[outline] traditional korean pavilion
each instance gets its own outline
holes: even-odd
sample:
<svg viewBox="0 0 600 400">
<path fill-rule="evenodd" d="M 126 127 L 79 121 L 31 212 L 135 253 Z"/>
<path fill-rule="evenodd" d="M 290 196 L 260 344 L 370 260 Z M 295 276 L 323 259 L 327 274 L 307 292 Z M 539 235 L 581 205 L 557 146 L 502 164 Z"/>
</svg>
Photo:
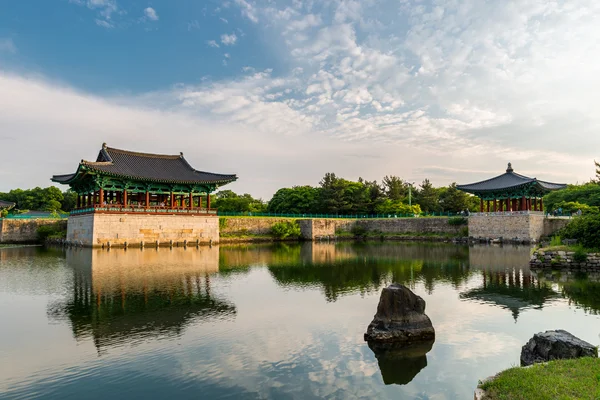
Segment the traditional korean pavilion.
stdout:
<svg viewBox="0 0 600 400">
<path fill-rule="evenodd" d="M 2 200 L 0 200 L 0 211 L 13 209 L 12 208 L 16 205 L 14 202 L 10 202 Z"/>
<path fill-rule="evenodd" d="M 71 189 L 77 193 L 77 208 L 71 214 L 95 212 L 147 212 L 158 213 L 217 213 L 210 208 L 210 194 L 219 187 L 236 180 L 238 176 L 205 172 L 196 170 L 187 162 L 182 153 L 178 155 L 162 155 L 134 152 L 108 147 L 104 143 L 95 161 L 81 160 L 76 171 L 66 175 L 53 175 L 51 181 L 69 185 Z M 207 200 L 203 208 L 203 196 Z"/>
<path fill-rule="evenodd" d="M 458 189 L 474 195 L 480 198 L 480 212 L 521 211 L 543 211 L 543 196 L 552 191 L 563 189 L 567 185 L 548 182 L 525 176 L 514 172 L 511 163 L 508 163 L 508 168 L 504 174 L 482 181 L 470 184 L 461 185 L 457 185 Z"/>
</svg>

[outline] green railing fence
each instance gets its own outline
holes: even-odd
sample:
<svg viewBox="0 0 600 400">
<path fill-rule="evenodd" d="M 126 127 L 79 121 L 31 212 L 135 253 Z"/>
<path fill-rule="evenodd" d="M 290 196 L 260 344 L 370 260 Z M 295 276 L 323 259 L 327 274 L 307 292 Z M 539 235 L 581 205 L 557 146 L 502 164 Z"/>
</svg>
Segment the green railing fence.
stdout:
<svg viewBox="0 0 600 400">
<path fill-rule="evenodd" d="M 217 216 L 228 216 L 237 217 L 241 216 L 248 217 L 269 217 L 292 218 L 324 218 L 347 219 L 376 219 L 399 218 L 431 217 L 447 217 L 461 215 L 450 212 L 426 213 L 414 214 L 395 214 L 391 213 L 387 214 L 334 214 L 312 213 L 295 214 L 287 213 L 276 213 L 230 212 L 218 211 Z"/>
</svg>

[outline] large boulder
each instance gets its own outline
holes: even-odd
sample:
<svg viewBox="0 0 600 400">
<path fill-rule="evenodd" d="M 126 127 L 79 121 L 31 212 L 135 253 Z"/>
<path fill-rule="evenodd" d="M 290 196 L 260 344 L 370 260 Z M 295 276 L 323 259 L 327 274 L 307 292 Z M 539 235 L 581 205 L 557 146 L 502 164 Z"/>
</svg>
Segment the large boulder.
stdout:
<svg viewBox="0 0 600 400">
<path fill-rule="evenodd" d="M 407 344 L 432 341 L 435 339 L 435 332 L 429 317 L 424 314 L 425 308 L 425 301 L 403 285 L 395 283 L 383 289 L 374 319 L 369 326 L 363 338 L 368 342 L 377 342 L 379 347 L 388 345 L 392 348 L 398 344 Z"/>
<path fill-rule="evenodd" d="M 567 331 L 561 330 L 551 330 L 541 333 L 535 334 L 522 348 L 520 360 L 522 366 L 531 365 L 535 363 L 545 362 L 557 359 L 570 359 L 584 357 L 598 357 L 598 351 L 596 347 L 576 337 Z"/>
</svg>

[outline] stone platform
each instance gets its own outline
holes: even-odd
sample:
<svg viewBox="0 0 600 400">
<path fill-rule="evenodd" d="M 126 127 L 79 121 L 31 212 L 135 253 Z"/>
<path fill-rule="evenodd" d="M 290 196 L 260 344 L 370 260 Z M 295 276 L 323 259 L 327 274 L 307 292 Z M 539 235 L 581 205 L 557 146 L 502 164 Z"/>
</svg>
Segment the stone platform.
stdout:
<svg viewBox="0 0 600 400">
<path fill-rule="evenodd" d="M 569 218 L 559 217 L 546 217 L 543 212 L 527 211 L 522 212 L 475 213 L 470 216 L 468 224 L 469 232 L 469 236 L 477 239 L 492 240 L 501 239 L 507 241 L 538 242 L 542 236 L 549 236 L 566 225 L 569 221 Z"/>
<path fill-rule="evenodd" d="M 161 246 L 173 244 L 200 244 L 217 243 L 219 239 L 219 221 L 217 216 L 197 215 L 150 215 L 117 213 L 113 214 L 98 213 L 69 216 L 67 228 L 67 241 L 76 244 L 88 247 L 102 247 L 113 246 L 120 247 Z"/>
</svg>

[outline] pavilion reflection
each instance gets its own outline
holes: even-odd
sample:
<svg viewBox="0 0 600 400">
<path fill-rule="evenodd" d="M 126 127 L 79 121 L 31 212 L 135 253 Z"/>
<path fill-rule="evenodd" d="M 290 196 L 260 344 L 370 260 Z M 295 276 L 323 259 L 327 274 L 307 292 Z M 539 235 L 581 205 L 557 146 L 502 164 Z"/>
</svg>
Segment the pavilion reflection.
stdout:
<svg viewBox="0 0 600 400">
<path fill-rule="evenodd" d="M 529 247 L 521 246 L 477 246 L 470 249 L 469 257 L 471 268 L 480 271 L 482 278 L 482 283 L 480 287 L 461 292 L 460 298 L 466 300 L 473 300 L 494 305 L 511 311 L 516 322 L 521 311 L 528 308 L 541 309 L 546 302 L 558 297 L 558 293 L 553 290 L 550 285 L 540 281 L 529 269 L 530 252 Z"/>
<path fill-rule="evenodd" d="M 67 300 L 49 305 L 49 316 L 54 319 L 66 319 L 70 324 L 74 335 L 77 339 L 92 338 L 98 350 L 118 344 L 131 343 L 163 337 L 178 336 L 189 324 L 214 319 L 234 318 L 236 307 L 227 301 L 216 297 L 211 292 L 211 274 L 218 272 L 218 248 L 168 249 L 136 249 L 111 251 L 95 249 L 84 249 L 66 250 L 66 263 L 73 268 L 74 277 L 71 293 Z"/>
</svg>

